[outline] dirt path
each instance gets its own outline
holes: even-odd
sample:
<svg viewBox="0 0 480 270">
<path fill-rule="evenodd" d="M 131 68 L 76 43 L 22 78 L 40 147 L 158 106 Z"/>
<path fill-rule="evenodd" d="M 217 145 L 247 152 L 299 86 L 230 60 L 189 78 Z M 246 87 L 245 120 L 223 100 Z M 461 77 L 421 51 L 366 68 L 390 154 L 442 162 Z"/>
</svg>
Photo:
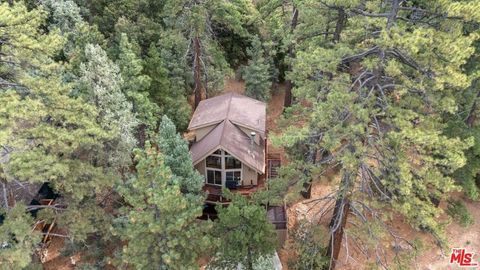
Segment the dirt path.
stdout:
<svg viewBox="0 0 480 270">
<path fill-rule="evenodd" d="M 245 92 L 245 83 L 244 81 L 236 80 L 232 78 L 229 78 L 225 80 L 224 85 L 224 91 L 223 89 L 222 93 L 228 93 L 233 92 L 239 94 L 244 94 Z"/>
</svg>

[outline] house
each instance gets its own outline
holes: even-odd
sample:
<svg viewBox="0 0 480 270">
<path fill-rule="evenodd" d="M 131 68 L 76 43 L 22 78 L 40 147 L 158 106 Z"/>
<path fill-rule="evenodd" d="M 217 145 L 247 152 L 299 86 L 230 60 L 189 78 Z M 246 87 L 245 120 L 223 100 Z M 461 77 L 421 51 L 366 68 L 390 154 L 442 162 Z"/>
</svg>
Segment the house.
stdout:
<svg viewBox="0 0 480 270">
<path fill-rule="evenodd" d="M 216 218 L 215 205 L 229 203 L 222 196 L 222 188 L 228 188 L 233 191 L 247 196 L 259 189 L 265 188 L 266 179 L 277 177 L 277 170 L 281 162 L 281 157 L 267 153 L 266 104 L 254 99 L 234 93 L 229 93 L 201 101 L 195 111 L 189 124 L 191 142 L 190 153 L 195 167 L 205 178 L 204 189 L 208 194 L 202 218 Z M 284 243 L 287 236 L 287 215 L 285 206 L 266 205 L 268 220 L 275 226 L 280 246 Z"/>
<path fill-rule="evenodd" d="M 217 202 L 222 200 L 221 193 L 222 186 L 247 195 L 264 186 L 266 177 L 266 104 L 254 99 L 234 93 L 229 93 L 201 101 L 194 113 L 188 127 L 189 131 L 194 134 L 190 150 L 194 166 L 205 178 L 204 190 L 208 192 L 210 201 Z"/>
</svg>

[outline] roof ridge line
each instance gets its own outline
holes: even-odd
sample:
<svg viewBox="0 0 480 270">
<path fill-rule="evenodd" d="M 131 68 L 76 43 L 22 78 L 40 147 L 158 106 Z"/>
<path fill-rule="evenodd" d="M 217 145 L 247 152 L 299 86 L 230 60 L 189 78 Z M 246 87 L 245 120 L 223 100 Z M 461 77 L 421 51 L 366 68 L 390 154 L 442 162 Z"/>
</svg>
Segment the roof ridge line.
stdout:
<svg viewBox="0 0 480 270">
<path fill-rule="evenodd" d="M 225 120 L 230 119 L 229 116 L 231 107 L 232 103 L 231 105 L 233 94 L 235 93 L 231 92 L 230 91 L 230 95 L 228 103 L 227 110 L 225 117 Z M 223 136 L 223 133 L 222 134 Z"/>
<path fill-rule="evenodd" d="M 225 119 L 220 123 L 222 123 L 223 121 L 224 124 L 221 135 L 220 141 L 220 145 L 221 145 L 223 144 L 224 136 L 225 138 L 224 133 L 226 128 L 225 127 L 227 123 L 225 122 L 228 121 L 232 124 L 234 124 L 227 118 Z"/>
</svg>

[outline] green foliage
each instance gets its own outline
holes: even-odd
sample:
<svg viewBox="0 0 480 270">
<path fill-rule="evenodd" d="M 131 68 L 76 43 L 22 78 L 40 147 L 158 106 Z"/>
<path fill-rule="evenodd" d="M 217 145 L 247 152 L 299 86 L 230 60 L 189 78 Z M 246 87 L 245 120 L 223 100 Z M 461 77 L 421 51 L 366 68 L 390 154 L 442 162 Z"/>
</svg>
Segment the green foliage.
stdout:
<svg viewBox="0 0 480 270">
<path fill-rule="evenodd" d="M 450 136 L 454 137 L 467 138 L 472 137 L 475 145 L 466 151 L 467 162 L 465 166 L 457 170 L 454 175 L 457 181 L 461 184 L 466 195 L 471 199 L 476 200 L 480 200 L 480 135 L 480 127 L 478 121 L 479 111 L 479 96 L 480 82 L 479 77 L 480 73 L 478 71 L 480 67 L 479 55 L 480 49 L 480 42 L 478 39 L 474 44 L 475 50 L 464 66 L 465 72 L 472 80 L 471 85 L 464 91 L 460 91 L 455 94 L 456 101 L 459 107 L 458 113 L 450 115 L 447 119 L 448 125 L 445 132 Z M 475 31 L 475 27 L 470 25 L 464 25 L 464 31 L 466 35 L 470 34 Z"/>
<path fill-rule="evenodd" d="M 322 171 L 334 165 L 342 168 L 340 178 L 349 180 L 339 183 L 339 196 L 344 196 L 376 207 L 387 206 L 402 214 L 413 227 L 431 232 L 441 244 L 445 244 L 444 224 L 439 221 L 441 210 L 432 203 L 432 199 L 447 199 L 451 191 L 459 189 L 452 177 L 453 173 L 466 164 L 465 150 L 475 144 L 471 136 L 449 136 L 445 130 L 445 116 L 455 113 L 457 109 L 455 94 L 469 87 L 474 77 L 465 75 L 463 66 L 474 52 L 473 44 L 479 37 L 475 34 L 464 34 L 462 21 L 453 18 L 437 17 L 433 14 L 457 14 L 451 9 L 460 10 L 467 7 L 467 3 L 444 1 L 440 4 L 428 3 L 409 3 L 414 9 L 402 8 L 389 19 L 394 1 L 382 6 L 376 1 L 367 1 L 360 5 L 355 1 L 335 1 L 330 4 L 311 1 L 295 3 L 300 15 L 299 25 L 293 33 L 285 35 L 285 40 L 295 42 L 295 56 L 292 72 L 286 76 L 294 82 L 293 94 L 299 102 L 287 112 L 287 126 L 278 142 L 289 149 L 290 158 L 304 164 L 296 168 L 298 174 L 312 171 L 313 166 Z M 327 162 L 317 162 L 323 158 L 316 153 L 332 153 L 332 159 Z M 277 12 L 279 5 L 268 9 L 273 11 L 272 16 L 279 16 Z M 423 15 L 413 14 L 415 9 L 422 9 Z M 281 19 L 271 18 L 271 23 Z"/>
<path fill-rule="evenodd" d="M 151 79 L 151 83 L 149 89 L 151 99 L 160 107 L 161 113 L 168 116 L 175 124 L 179 131 L 183 131 L 187 128 L 191 113 L 191 108 L 187 101 L 186 94 L 183 70 L 181 66 L 181 62 L 178 62 L 176 56 L 172 56 L 171 51 L 167 49 L 160 50 L 152 43 L 149 48 L 144 63 L 144 68 L 145 72 Z"/>
<path fill-rule="evenodd" d="M 468 197 L 473 200 L 480 200 L 480 186 L 477 182 L 478 176 L 480 172 L 480 127 L 476 125 L 470 128 L 466 125 L 464 121 L 459 121 L 459 119 L 450 119 L 446 131 L 447 134 L 451 136 L 458 136 L 462 138 L 474 138 L 474 145 L 464 153 L 467 160 L 466 165 L 455 171 L 454 176 L 458 183 L 462 186 L 463 190 Z"/>
<path fill-rule="evenodd" d="M 0 77 L 8 82 L 17 84 L 12 85 L 6 84 L 2 84 L 2 93 L 8 87 L 15 86 L 20 83 L 19 78 L 27 70 L 31 71 L 35 69 L 39 69 L 46 73 L 55 66 L 51 59 L 63 44 L 64 40 L 54 31 L 48 34 L 43 33 L 39 28 L 46 18 L 46 13 L 38 9 L 27 11 L 26 7 L 20 3 L 10 6 L 6 3 L 0 4 L 0 19 L 3 27 L 0 30 L 0 36 L 4 39 L 8 38 L 8 42 L 2 43 L 2 53 L 7 61 L 2 61 L 0 68 Z"/>
<path fill-rule="evenodd" d="M 227 207 L 217 206 L 218 215 L 218 219 L 214 224 L 212 235 L 217 236 L 218 244 L 217 249 L 214 257 L 209 267 L 224 269 L 234 269 L 239 264 L 249 270 L 254 269 L 254 265 L 263 257 L 269 257 L 274 253 L 276 244 L 276 234 L 273 225 L 268 221 L 265 208 L 253 202 L 241 195 L 232 193 L 227 190 L 224 190 L 225 197 L 232 201 Z"/>
<path fill-rule="evenodd" d="M 170 168 L 176 181 L 180 186 L 183 192 L 193 193 L 198 195 L 203 193 L 202 188 L 204 183 L 204 179 L 193 166 L 192 159 L 188 147 L 188 143 L 176 131 L 175 125 L 173 123 L 167 116 L 163 116 L 162 119 L 159 130 L 158 139 L 158 146 L 164 157 L 165 165 Z"/>
<path fill-rule="evenodd" d="M 194 67 L 192 63 L 195 55 L 199 56 L 202 62 L 201 73 L 202 86 L 206 91 L 207 96 L 211 96 L 222 90 L 225 76 L 232 74 L 231 70 L 222 47 L 215 38 L 217 34 L 230 33 L 230 36 L 244 37 L 248 36 L 247 25 L 251 24 L 252 16 L 255 11 L 251 2 L 243 0 L 228 2 L 216 0 L 210 0 L 202 2 L 197 2 L 190 0 L 170 0 L 166 2 L 163 15 L 165 18 L 167 29 L 175 33 L 174 35 L 180 34 L 183 39 L 184 44 L 187 45 L 187 53 L 192 56 L 185 62 L 186 66 L 185 69 L 191 71 L 189 76 L 193 75 Z M 198 38 L 200 45 L 200 51 L 195 51 L 194 40 Z M 183 6 L 190 6 L 193 8 L 184 9 Z M 192 81 L 192 76 L 188 79 Z"/>
<path fill-rule="evenodd" d="M 10 43 L 12 47 L 6 46 L 2 48 L 5 53 L 11 53 L 11 61 L 24 63 L 26 69 L 14 69 L 13 77 L 7 77 L 12 80 L 12 85 L 3 85 L 0 94 L 1 103 L 7 106 L 0 106 L 0 144 L 15 148 L 3 171 L 8 182 L 14 179 L 31 182 L 42 182 L 49 179 L 55 187 L 69 193 L 75 191 L 76 198 L 81 198 L 95 189 L 104 181 L 107 185 L 106 177 L 108 173 L 90 163 L 88 152 L 96 153 L 94 149 L 103 149 L 102 144 L 113 138 L 95 122 L 98 114 L 95 108 L 80 98 L 74 98 L 69 95 L 71 85 L 63 84 L 61 78 L 61 66 L 53 61 L 52 56 L 58 51 L 61 44 L 59 36 L 54 33 L 47 35 L 41 34 L 39 29 L 43 16 L 35 10 L 28 12 L 19 3 L 10 8 L 6 5 L 1 6 L 2 24 L 11 25 L 4 28 L 4 34 L 10 35 Z"/>
<path fill-rule="evenodd" d="M 23 269 L 32 264 L 32 257 L 35 246 L 39 243 L 41 238 L 38 232 L 32 231 L 33 223 L 33 219 L 27 211 L 24 205 L 18 204 L 15 207 L 8 209 L 6 213 L 1 210 L 0 215 L 4 215 L 5 219 L 0 225 L 0 268 L 6 270 Z"/>
<path fill-rule="evenodd" d="M 147 75 L 143 75 L 143 62 L 135 53 L 133 44 L 130 43 L 126 34 L 121 34 L 119 49 L 120 53 L 118 57 L 117 63 L 120 68 L 123 81 L 122 89 L 127 99 L 132 103 L 133 111 L 136 115 L 141 125 L 145 126 L 147 130 L 152 131 L 156 129 L 158 118 L 159 109 L 157 105 L 150 100 L 148 90 L 151 84 L 151 78 Z"/>
<path fill-rule="evenodd" d="M 251 48 L 247 49 L 247 53 L 250 59 L 247 66 L 243 67 L 243 77 L 245 81 L 246 86 L 245 93 L 248 96 L 261 101 L 268 101 L 270 95 L 269 91 L 270 91 L 271 84 L 269 70 L 270 69 L 264 57 L 264 51 L 260 39 L 256 37 L 253 39 Z"/>
<path fill-rule="evenodd" d="M 80 8 L 76 5 L 74 1 L 68 0 L 41 0 L 40 2 L 41 4 L 49 14 L 48 23 L 50 29 L 59 29 L 61 33 L 67 34 L 68 33 L 75 30 L 77 25 L 83 22 L 83 20 L 80 14 Z"/>
<path fill-rule="evenodd" d="M 402 250 L 396 253 L 393 259 L 393 261 L 395 269 L 402 270 L 406 270 L 411 269 L 412 265 L 416 264 L 416 259 L 420 256 L 423 251 L 425 251 L 425 247 L 421 239 L 415 238 L 411 243 L 411 250 Z"/>
<path fill-rule="evenodd" d="M 119 255 L 119 268 L 130 267 L 137 269 L 198 269 L 197 260 L 206 249 L 210 242 L 208 237 L 205 233 L 209 226 L 196 218 L 202 214 L 203 200 L 191 200 L 182 194 L 179 183 L 174 180 L 175 176 L 164 161 L 164 156 L 147 143 L 145 150 L 136 150 L 136 172 L 126 183 L 119 183 L 117 188 L 127 204 L 120 209 L 120 215 L 116 220 L 115 232 L 126 244 Z"/>
<path fill-rule="evenodd" d="M 350 199 L 352 207 L 367 206 L 355 214 L 373 217 L 360 222 L 357 236 L 371 248 L 386 235 L 382 222 L 393 212 L 402 214 L 413 227 L 431 232 L 442 245 L 445 241 L 444 224 L 439 221 L 441 211 L 431 201 L 448 199 L 450 192 L 462 187 L 468 198 L 479 199 L 480 145 L 479 131 L 478 12 L 478 1 L 403 1 L 397 11 L 391 6 L 398 1 L 318 1 L 180 0 L 97 0 L 43 0 L 39 1 L 9 1 L 0 5 L 0 145 L 14 149 L 2 167 L 1 178 L 7 181 L 49 182 L 69 205 L 63 211 L 41 210 L 38 216 L 49 219 L 55 217 L 72 239 L 70 252 L 85 251 L 84 247 L 95 246 L 85 257 L 92 261 L 88 267 L 104 268 L 107 246 L 116 244 L 119 236 L 125 245 L 118 258 L 118 267 L 165 269 L 198 269 L 197 260 L 210 243 L 204 224 L 195 219 L 201 214 L 204 197 L 201 190 L 203 179 L 193 168 L 186 143 L 177 132 L 186 130 L 191 113 L 188 97 L 194 83 L 194 58 L 200 58 L 200 83 L 208 96 L 217 95 L 232 67 L 245 64 L 247 54 L 249 61 L 243 71 L 248 95 L 261 100 L 268 100 L 272 78 L 278 75 L 293 81 L 296 104 L 286 111 L 282 134 L 273 140 L 286 149 L 290 165 L 283 167 L 279 180 L 269 183 L 269 190 L 255 195 L 251 200 L 231 194 L 232 206 L 219 209 L 220 220 L 215 223 L 214 236 L 219 238 L 213 266 L 228 267 L 261 265 L 274 249 L 274 233 L 259 202 L 281 203 L 294 197 L 286 191 L 300 189 L 303 183 L 334 167 L 340 172 L 339 196 Z M 10 249 L 0 249 L 0 268 L 7 264 L 16 270 L 29 264 L 36 237 L 30 233 L 32 219 L 19 206 L 9 210 L 0 231 L 1 241 L 13 242 Z M 132 163 L 131 154 L 144 127 L 151 136 L 157 129 L 159 115 L 164 115 L 156 142 L 159 152 L 150 147 L 137 151 L 138 162 L 137 171 L 123 183 Z M 295 263 L 299 269 L 324 263 L 323 257 L 315 255 L 323 248 L 318 242 L 297 242 L 300 260 Z M 115 180 L 126 203 L 121 209 L 114 227 L 105 202 Z M 447 212 L 464 225 L 470 224 L 471 218 L 462 202 L 451 202 Z M 295 9 L 300 13 L 294 29 L 292 13 Z M 304 231 L 304 235 L 319 236 L 314 228 Z M 12 233 L 23 241 L 12 241 Z"/>
<path fill-rule="evenodd" d="M 112 186 L 113 178 L 118 174 L 118 170 L 102 158 L 108 155 L 109 147 L 115 138 L 111 130 L 107 130 L 97 121 L 103 117 L 94 105 L 82 98 L 71 95 L 73 86 L 64 81 L 64 67 L 53 60 L 59 52 L 65 40 L 54 30 L 47 34 L 43 30 L 46 14 L 36 9 L 29 11 L 20 3 L 16 3 L 12 6 L 3 3 L 0 7 L 0 24 L 3 25 L 0 35 L 9 38 L 9 43 L 2 46 L 2 52 L 9 56 L 13 64 L 1 62 L 0 70 L 10 70 L 8 75 L 1 74 L 2 79 L 11 82 L 0 85 L 0 144 L 14 150 L 10 153 L 10 157 L 2 166 L 2 177 L 8 181 L 24 181 L 28 183 L 48 182 L 69 206 L 65 210 L 59 211 L 40 210 L 38 215 L 50 218 L 55 215 L 60 225 L 68 230 L 69 236 L 79 241 L 84 241 L 88 234 L 104 231 L 109 218 L 96 200 L 96 194 Z"/>
<path fill-rule="evenodd" d="M 463 227 L 467 227 L 474 224 L 475 221 L 463 202 L 458 200 L 449 200 L 446 212 L 450 216 L 458 223 Z"/>
<path fill-rule="evenodd" d="M 295 251 L 296 255 L 293 260 L 289 262 L 289 267 L 293 269 L 302 270 L 319 269 L 323 269 L 329 265 L 330 258 L 324 254 L 327 252 L 325 243 L 325 239 L 328 239 L 327 235 L 323 229 L 323 228 L 318 225 L 313 224 L 307 221 L 301 221 L 292 232 L 293 243 L 291 247 L 291 251 Z"/>
<path fill-rule="evenodd" d="M 99 111 L 100 119 L 100 123 L 103 129 L 111 134 L 115 139 L 109 146 L 108 153 L 106 158 L 108 162 L 117 166 L 126 165 L 130 162 L 130 152 L 137 142 L 133 133 L 135 127 L 139 124 L 136 118 L 132 111 L 132 105 L 127 100 L 125 96 L 122 92 L 122 87 L 124 82 L 119 69 L 107 56 L 100 46 L 89 44 L 85 48 L 85 53 L 87 62 L 81 65 L 81 76 L 80 80 L 81 86 L 85 88 L 87 97 L 91 104 L 95 105 Z"/>
</svg>

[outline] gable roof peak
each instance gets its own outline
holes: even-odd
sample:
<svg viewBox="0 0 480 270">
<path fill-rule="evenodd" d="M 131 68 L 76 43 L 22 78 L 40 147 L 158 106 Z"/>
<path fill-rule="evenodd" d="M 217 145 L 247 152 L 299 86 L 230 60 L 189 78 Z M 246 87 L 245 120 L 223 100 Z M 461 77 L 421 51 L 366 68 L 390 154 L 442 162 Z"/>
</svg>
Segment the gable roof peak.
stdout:
<svg viewBox="0 0 480 270">
<path fill-rule="evenodd" d="M 223 120 L 227 120 L 239 126 L 246 127 L 264 134 L 266 129 L 266 103 L 254 99 L 249 97 L 232 92 L 224 94 L 201 101 L 194 113 L 188 127 L 191 130 L 213 125 L 222 122 Z"/>
</svg>

